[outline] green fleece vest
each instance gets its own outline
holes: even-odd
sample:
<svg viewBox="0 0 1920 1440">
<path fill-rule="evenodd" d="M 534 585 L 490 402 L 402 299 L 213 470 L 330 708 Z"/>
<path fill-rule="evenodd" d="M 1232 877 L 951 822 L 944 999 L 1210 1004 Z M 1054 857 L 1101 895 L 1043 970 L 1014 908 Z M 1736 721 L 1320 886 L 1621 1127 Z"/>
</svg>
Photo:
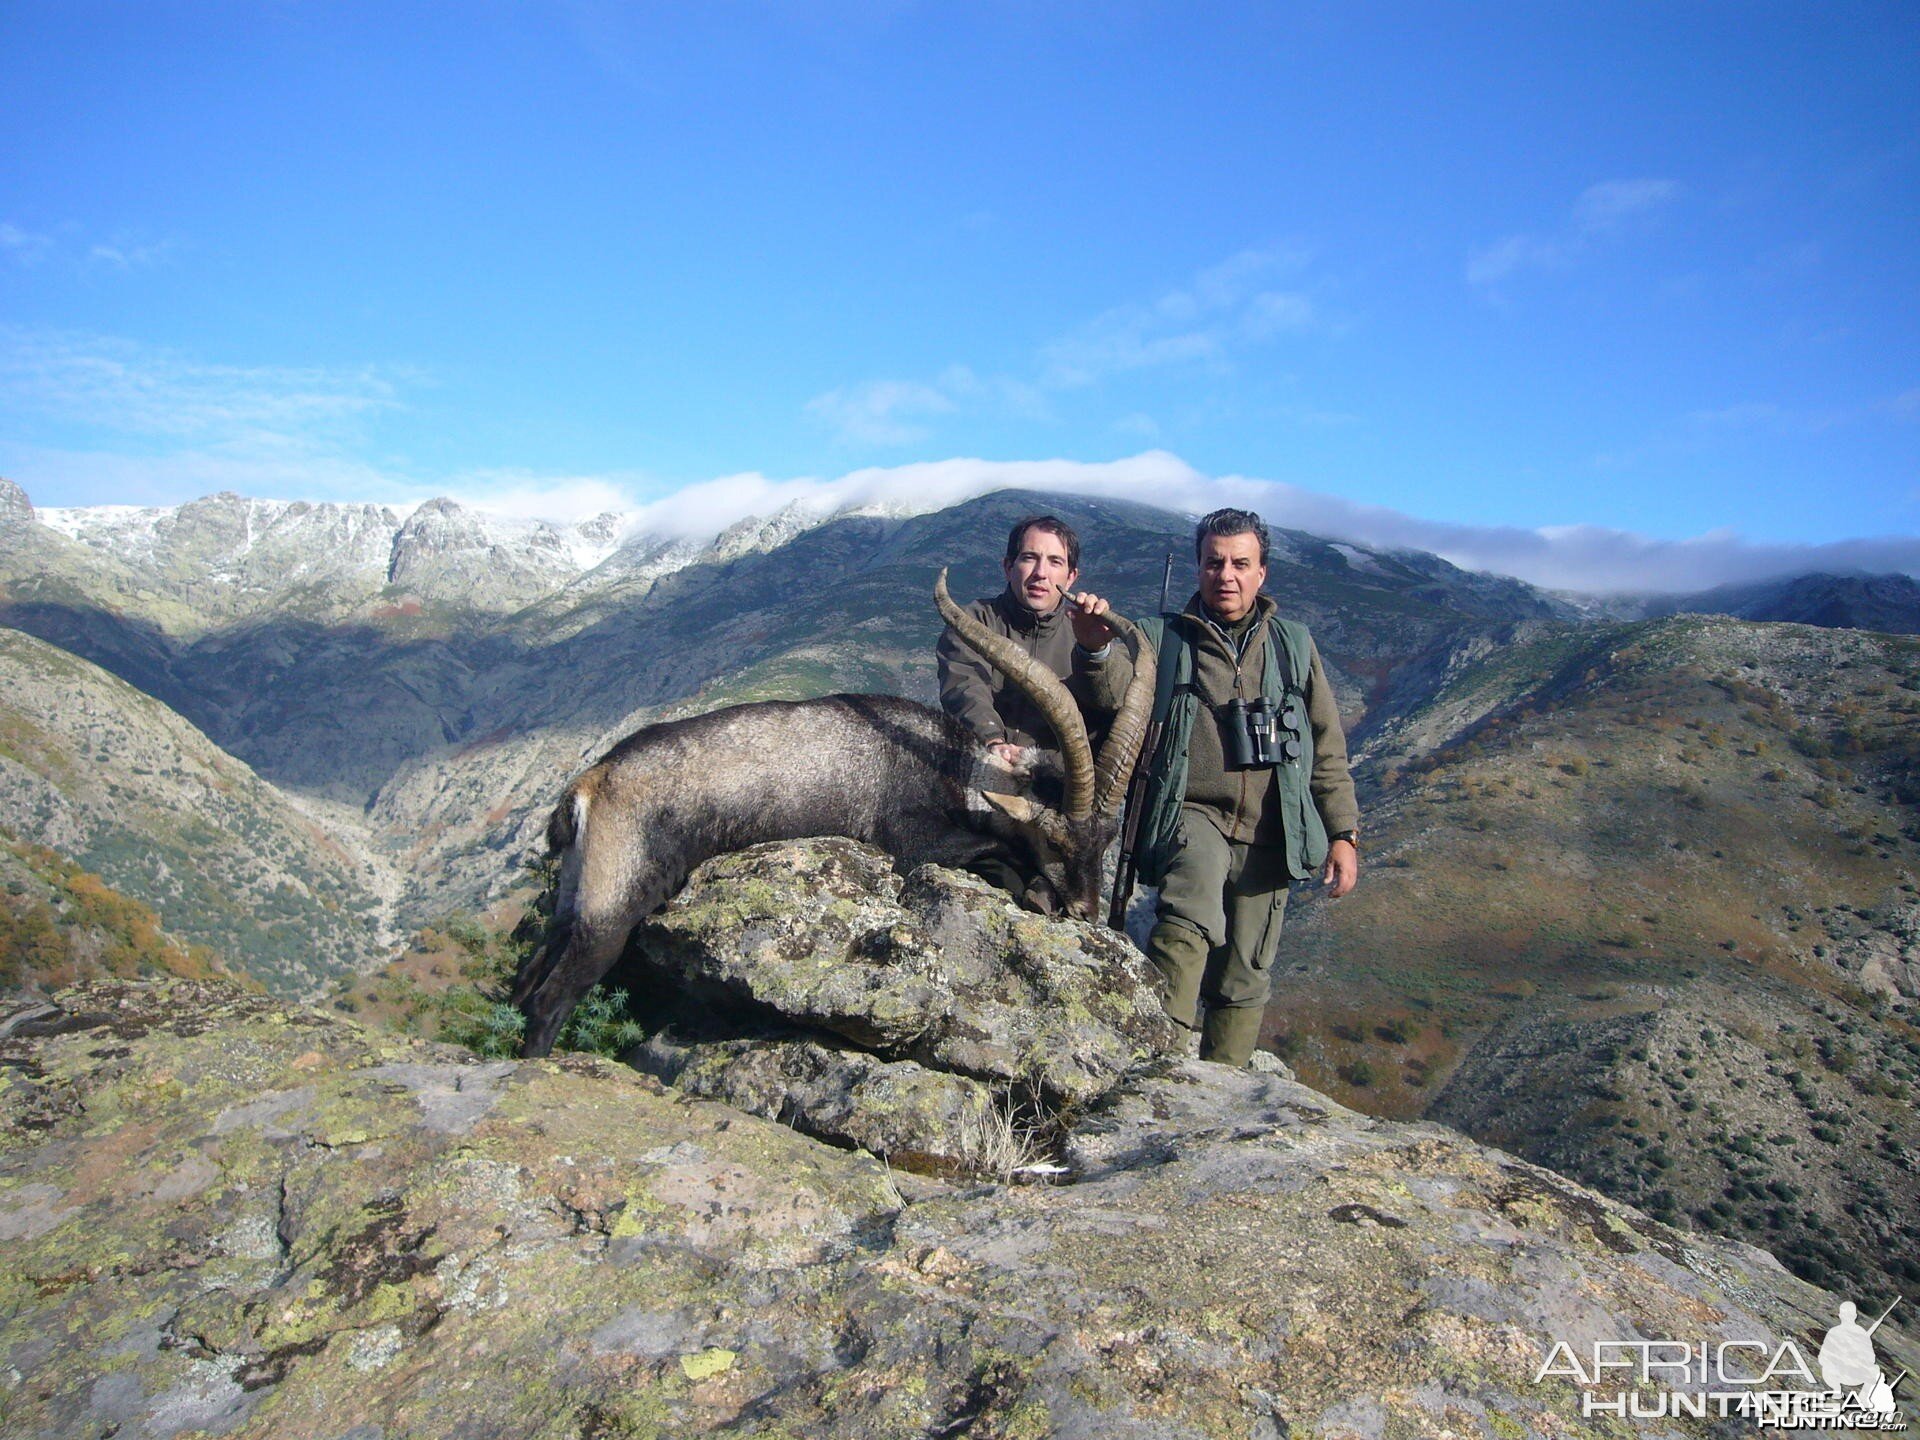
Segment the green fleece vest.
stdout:
<svg viewBox="0 0 1920 1440">
<path fill-rule="evenodd" d="M 1192 646 L 1172 614 L 1140 622 L 1146 640 L 1158 650 L 1158 672 L 1153 718 L 1162 725 L 1158 747 L 1150 758 L 1144 815 L 1138 834 L 1139 873 L 1144 884 L 1159 885 L 1177 848 L 1181 805 L 1186 789 L 1191 731 L 1202 704 L 1192 685 L 1194 669 Z M 1325 862 L 1330 839 L 1309 788 L 1314 756 L 1311 726 L 1303 723 L 1301 755 L 1276 766 L 1288 871 L 1296 879 L 1311 878 Z M 1298 699 L 1303 717 L 1307 710 L 1304 684 L 1311 671 L 1311 640 L 1307 627 L 1299 622 L 1270 616 L 1265 633 L 1266 657 L 1261 692 L 1279 712 L 1290 694 Z M 1276 632 L 1285 646 L 1286 665 L 1282 666 L 1275 642 Z"/>
</svg>

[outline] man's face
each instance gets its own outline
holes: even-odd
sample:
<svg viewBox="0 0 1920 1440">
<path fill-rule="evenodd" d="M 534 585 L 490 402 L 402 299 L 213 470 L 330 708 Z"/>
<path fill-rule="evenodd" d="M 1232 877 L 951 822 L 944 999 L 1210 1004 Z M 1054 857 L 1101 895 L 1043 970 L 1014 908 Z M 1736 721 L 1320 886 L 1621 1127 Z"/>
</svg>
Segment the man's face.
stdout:
<svg viewBox="0 0 1920 1440">
<path fill-rule="evenodd" d="M 1236 622 L 1249 613 L 1266 578 L 1267 569 L 1260 561 L 1260 543 L 1255 533 L 1245 533 L 1229 536 L 1208 535 L 1203 542 L 1199 560 L 1201 596 L 1206 605 L 1224 622 Z"/>
<path fill-rule="evenodd" d="M 1078 573 L 1070 567 L 1066 546 L 1059 536 L 1038 527 L 1029 527 L 1023 536 L 1013 560 L 1002 565 L 1009 591 L 1028 609 L 1039 614 L 1049 613 L 1055 608 L 1064 593 L 1071 589 Z"/>
</svg>

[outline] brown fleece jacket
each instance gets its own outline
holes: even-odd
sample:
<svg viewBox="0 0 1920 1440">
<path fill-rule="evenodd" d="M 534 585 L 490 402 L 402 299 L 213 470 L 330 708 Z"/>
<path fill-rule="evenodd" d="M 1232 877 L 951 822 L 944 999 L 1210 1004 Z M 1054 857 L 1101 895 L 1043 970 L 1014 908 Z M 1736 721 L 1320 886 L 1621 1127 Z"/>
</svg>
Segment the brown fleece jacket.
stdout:
<svg viewBox="0 0 1920 1440">
<path fill-rule="evenodd" d="M 1021 745 L 1057 748 L 1060 743 L 1034 701 L 947 629 L 936 644 L 941 706 L 966 724 L 984 741 L 1004 740 Z M 999 595 L 974 602 L 968 612 L 993 632 L 1010 638 L 1066 682 L 1097 744 L 1116 707 L 1102 706 L 1090 696 L 1088 651 L 1077 649 L 1066 603 L 1038 617 L 1005 589 Z"/>
</svg>

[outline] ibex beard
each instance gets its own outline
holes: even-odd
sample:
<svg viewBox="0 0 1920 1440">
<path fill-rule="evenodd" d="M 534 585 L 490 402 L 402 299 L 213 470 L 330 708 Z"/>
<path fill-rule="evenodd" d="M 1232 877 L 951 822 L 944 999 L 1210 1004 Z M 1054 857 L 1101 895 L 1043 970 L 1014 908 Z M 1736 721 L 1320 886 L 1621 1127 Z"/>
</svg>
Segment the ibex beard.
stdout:
<svg viewBox="0 0 1920 1440">
<path fill-rule="evenodd" d="M 948 622 L 1041 704 L 1062 741 L 1062 755 L 1013 766 L 999 760 L 961 723 L 929 707 L 891 696 L 839 694 L 806 701 L 745 704 L 640 729 L 569 784 L 548 823 L 548 845 L 562 857 L 553 924 L 541 949 L 522 967 L 511 998 L 526 1017 L 523 1054 L 547 1055 L 576 1004 L 617 962 L 634 927 L 680 889 L 693 869 L 708 858 L 769 841 L 838 834 L 877 845 L 906 867 L 929 863 L 963 866 L 991 856 L 1026 864 L 1042 881 L 1029 891 L 1029 904 L 1091 921 L 1099 914 L 1102 857 L 1119 830 L 1119 813 L 1153 693 L 1153 662 L 1132 626 L 1119 622 L 1134 651 L 1135 674 L 1097 762 L 1072 697 L 1049 671 L 1034 675 L 1030 659 L 959 611 L 947 595 L 943 571 L 935 595 Z"/>
</svg>

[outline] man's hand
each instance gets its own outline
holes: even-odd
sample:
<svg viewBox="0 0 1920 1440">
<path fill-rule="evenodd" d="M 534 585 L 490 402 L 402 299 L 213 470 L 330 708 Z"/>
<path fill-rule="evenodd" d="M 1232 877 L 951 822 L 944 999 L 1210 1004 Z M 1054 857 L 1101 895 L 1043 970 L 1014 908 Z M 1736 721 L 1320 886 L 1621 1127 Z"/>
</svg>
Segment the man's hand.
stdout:
<svg viewBox="0 0 1920 1440">
<path fill-rule="evenodd" d="M 1068 595 L 1070 620 L 1078 644 L 1087 651 L 1097 651 L 1110 642 L 1116 632 L 1102 617 L 1110 610 L 1109 602 L 1090 592 L 1083 592 Z"/>
<path fill-rule="evenodd" d="M 1351 892 L 1357 883 L 1358 869 L 1358 848 L 1349 840 L 1332 840 L 1321 878 L 1331 898 L 1340 898 Z"/>
<path fill-rule="evenodd" d="M 988 743 L 989 751 L 1010 765 L 1018 765 L 1023 753 L 1023 747 L 1008 741 L 1002 740 Z"/>
</svg>

